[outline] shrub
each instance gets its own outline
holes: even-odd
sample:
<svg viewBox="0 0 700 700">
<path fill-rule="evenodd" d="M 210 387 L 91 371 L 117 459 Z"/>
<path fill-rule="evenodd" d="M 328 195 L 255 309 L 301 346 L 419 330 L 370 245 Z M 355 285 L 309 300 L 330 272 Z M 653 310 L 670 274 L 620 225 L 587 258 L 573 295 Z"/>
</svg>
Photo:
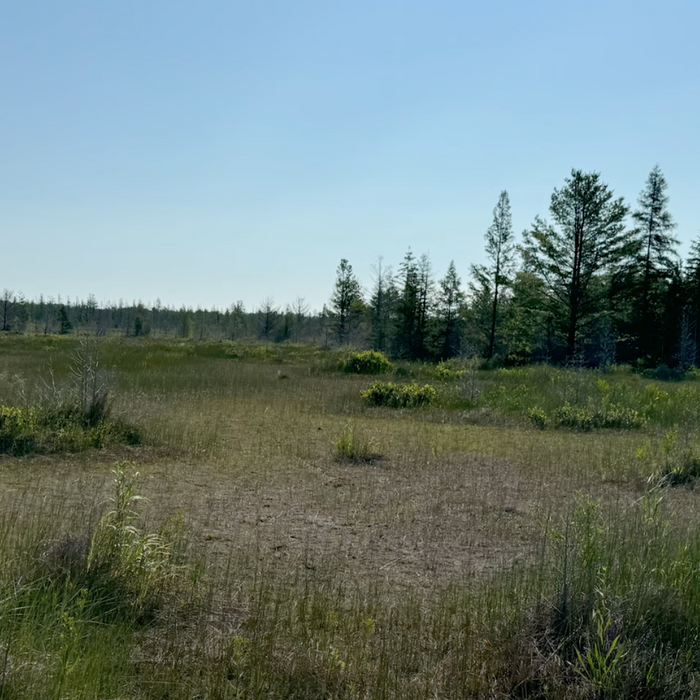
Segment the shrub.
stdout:
<svg viewBox="0 0 700 700">
<path fill-rule="evenodd" d="M 377 351 L 370 350 L 366 351 L 353 353 L 342 362 L 342 370 L 348 373 L 369 375 L 387 373 L 391 368 L 391 364 L 387 357 L 382 353 Z"/>
<path fill-rule="evenodd" d="M 0 453 L 19 455 L 33 451 L 36 446 L 36 439 L 37 435 L 35 415 L 36 411 L 31 409 L 22 409 L 14 407 L 0 406 Z"/>
<path fill-rule="evenodd" d="M 538 407 L 533 407 L 528 410 L 528 417 L 534 426 L 539 429 L 545 429 L 547 425 L 547 417 L 546 412 L 542 409 Z"/>
<path fill-rule="evenodd" d="M 664 364 L 660 364 L 656 368 L 644 370 L 643 375 L 648 378 L 663 381 L 680 381 L 685 378 L 686 371 L 681 367 L 670 367 Z"/>
<path fill-rule="evenodd" d="M 376 381 L 368 389 L 360 393 L 361 397 L 371 406 L 385 406 L 395 408 L 408 408 L 428 406 L 437 399 L 437 391 L 433 386 L 427 384 L 421 387 L 416 383 L 404 384 Z"/>
<path fill-rule="evenodd" d="M 439 362 L 435 368 L 435 377 L 439 380 L 446 381 L 466 375 L 466 370 L 462 369 L 455 369 L 445 362 Z"/>
<path fill-rule="evenodd" d="M 0 406 L 0 454 L 11 454 L 17 456 L 32 453 L 76 452 L 92 448 L 100 448 L 112 444 L 137 444 L 141 441 L 137 429 L 118 419 L 111 418 L 109 395 L 106 382 L 100 368 L 97 343 L 83 340 L 71 357 L 72 362 L 69 367 L 70 385 L 62 389 L 56 386 L 51 368 L 51 382 L 45 382 L 45 389 L 38 405 L 26 408 Z"/>
<path fill-rule="evenodd" d="M 101 418 L 94 423 L 94 414 L 86 415 L 76 406 L 58 407 L 36 407 L 24 408 L 0 406 L 0 454 L 9 454 L 17 456 L 33 453 L 77 452 L 87 449 L 104 447 L 113 444 L 139 444 L 140 436 L 137 429 L 121 421 Z"/>
<path fill-rule="evenodd" d="M 590 404 L 586 406 L 573 406 L 568 402 L 552 411 L 552 424 L 556 427 L 567 427 L 586 431 L 603 428 L 614 429 L 638 429 L 645 425 L 646 420 L 640 413 L 633 409 L 616 404 L 609 404 L 598 407 Z"/>
</svg>

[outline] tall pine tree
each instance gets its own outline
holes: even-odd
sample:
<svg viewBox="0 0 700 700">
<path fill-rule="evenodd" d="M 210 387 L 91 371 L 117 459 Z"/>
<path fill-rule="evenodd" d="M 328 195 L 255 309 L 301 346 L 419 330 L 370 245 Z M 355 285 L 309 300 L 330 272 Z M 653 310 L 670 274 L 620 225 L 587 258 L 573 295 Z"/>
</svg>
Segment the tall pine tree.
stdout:
<svg viewBox="0 0 700 700">
<path fill-rule="evenodd" d="M 397 296 L 391 269 L 384 266 L 381 257 L 372 268 L 372 274 L 373 286 L 369 303 L 370 325 L 370 332 L 372 347 L 376 350 L 386 352 L 389 348 L 391 338 L 392 324 L 394 318 Z"/>
<path fill-rule="evenodd" d="M 337 340 L 341 344 L 350 342 L 351 332 L 358 313 L 358 306 L 362 301 L 362 290 L 350 264 L 347 259 L 342 259 L 337 269 L 335 286 L 331 300 L 332 309 L 336 317 L 336 330 Z"/>
<path fill-rule="evenodd" d="M 633 233 L 638 248 L 635 261 L 634 310 L 633 320 L 635 336 L 639 339 L 639 352 L 642 357 L 653 362 L 658 361 L 663 353 L 660 341 L 664 335 L 664 298 L 668 298 L 668 285 L 677 270 L 677 249 L 678 241 L 672 234 L 676 225 L 667 208 L 669 199 L 666 193 L 667 184 L 658 164 L 649 174 L 646 185 L 639 197 L 638 208 L 631 214 L 636 226 Z"/>
<path fill-rule="evenodd" d="M 487 335 L 488 339 L 485 355 L 489 360 L 494 355 L 501 308 L 503 304 L 505 290 L 511 282 L 514 268 L 515 247 L 513 237 L 511 209 L 507 191 L 502 191 L 493 213 L 493 222 L 485 234 L 487 257 L 489 261 L 488 265 L 473 265 L 471 270 L 474 281 L 472 285 L 472 292 L 475 303 L 480 305 L 484 312 L 482 316 L 488 324 Z"/>
<path fill-rule="evenodd" d="M 599 173 L 586 173 L 574 169 L 562 189 L 553 191 L 549 210 L 555 223 L 553 226 L 538 216 L 530 230 L 525 232 L 521 250 L 527 269 L 541 278 L 547 289 L 551 312 L 563 342 L 567 359 L 572 361 L 593 331 L 596 322 L 605 316 L 608 308 L 610 283 L 623 269 L 636 249 L 636 244 L 625 232 L 625 218 L 629 210 L 621 198 L 614 199 L 612 191 L 600 179 Z"/>
<path fill-rule="evenodd" d="M 460 350 L 460 311 L 464 301 L 464 294 L 461 288 L 461 281 L 453 261 L 451 261 L 444 278 L 440 279 L 437 304 L 439 328 L 438 329 L 439 355 L 444 359 L 457 355 Z"/>
</svg>

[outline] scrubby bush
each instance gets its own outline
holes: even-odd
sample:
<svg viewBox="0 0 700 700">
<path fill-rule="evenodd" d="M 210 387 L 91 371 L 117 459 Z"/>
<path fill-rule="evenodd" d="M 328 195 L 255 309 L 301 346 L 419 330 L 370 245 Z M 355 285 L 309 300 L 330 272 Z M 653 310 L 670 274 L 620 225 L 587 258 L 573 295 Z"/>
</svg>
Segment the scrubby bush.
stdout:
<svg viewBox="0 0 700 700">
<path fill-rule="evenodd" d="M 680 381 L 684 379 L 687 371 L 681 367 L 670 367 L 665 364 L 661 364 L 652 369 L 643 370 L 643 375 L 648 378 L 663 381 Z"/>
<path fill-rule="evenodd" d="M 92 448 L 100 448 L 113 444 L 137 444 L 141 441 L 137 429 L 121 420 L 111 418 L 111 404 L 105 378 L 100 368 L 97 345 L 84 340 L 71 355 L 71 363 L 68 369 L 70 380 L 69 386 L 58 387 L 50 367 L 50 381 L 46 382 L 36 405 L 28 407 L 0 406 L 0 454 L 9 454 L 17 456 L 33 453 L 77 452 Z"/>
<path fill-rule="evenodd" d="M 16 407 L 0 406 L 0 453 L 18 455 L 33 451 L 36 445 L 37 430 L 36 423 L 36 411 L 31 409 L 21 409 Z"/>
<path fill-rule="evenodd" d="M 543 429 L 547 427 L 548 422 L 546 412 L 541 408 L 537 407 L 533 407 L 528 410 L 528 417 L 534 426 L 539 429 Z"/>
<path fill-rule="evenodd" d="M 434 375 L 439 380 L 446 381 L 455 378 L 464 374 L 464 370 L 456 370 L 445 362 L 440 362 L 435 366 Z"/>
<path fill-rule="evenodd" d="M 587 431 L 594 429 L 638 429 L 644 426 L 646 422 L 645 418 L 636 410 L 616 404 L 610 404 L 599 406 L 589 404 L 585 406 L 573 406 L 568 402 L 552 411 L 551 422 L 555 427 L 565 427 Z"/>
<path fill-rule="evenodd" d="M 342 370 L 348 373 L 370 375 L 387 373 L 391 368 L 391 364 L 387 357 L 382 353 L 374 350 L 359 352 L 354 352 L 342 362 Z"/>
<path fill-rule="evenodd" d="M 527 417 L 536 428 L 543 429 L 550 427 L 562 427 L 586 431 L 597 429 L 613 429 L 630 430 L 642 428 L 647 424 L 648 418 L 641 412 L 618 403 L 612 403 L 605 399 L 595 402 L 591 399 L 586 405 L 573 405 L 567 401 L 549 412 L 538 406 L 532 407 L 527 410 Z"/>
<path fill-rule="evenodd" d="M 133 445 L 140 443 L 140 436 L 137 429 L 119 420 L 95 419 L 93 414 L 86 415 L 76 407 L 34 407 L 24 408 L 0 406 L 0 454 L 9 454 L 19 456 L 34 453 L 77 452 L 93 448 L 100 448 L 114 444 L 126 444 Z"/>
<path fill-rule="evenodd" d="M 404 384 L 376 381 L 368 389 L 360 393 L 361 397 L 371 406 L 385 406 L 395 408 L 408 408 L 428 406 L 437 399 L 437 391 L 433 386 L 427 384 L 421 387 L 416 383 Z"/>
</svg>

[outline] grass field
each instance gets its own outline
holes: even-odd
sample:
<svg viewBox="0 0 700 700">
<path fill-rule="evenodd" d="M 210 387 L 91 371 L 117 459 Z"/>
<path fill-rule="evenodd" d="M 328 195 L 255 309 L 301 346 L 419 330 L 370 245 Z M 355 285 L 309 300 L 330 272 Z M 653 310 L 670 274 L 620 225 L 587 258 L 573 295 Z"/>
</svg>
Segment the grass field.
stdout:
<svg viewBox="0 0 700 700">
<path fill-rule="evenodd" d="M 436 400 L 428 407 L 400 409 L 370 406 L 359 395 L 378 378 L 341 372 L 343 352 L 307 347 L 109 339 L 100 342 L 97 372 L 109 391 L 110 419 L 137 429 L 140 445 L 108 440 L 99 450 L 80 440 L 69 453 L 55 440 L 25 454 L 0 456 L 0 699 L 14 698 L 508 698 L 691 698 L 700 696 L 700 535 L 695 477 L 700 473 L 700 381 L 652 382 L 621 368 L 606 373 L 538 367 L 483 371 L 472 361 L 438 366 L 396 363 L 382 380 L 435 386 Z M 76 338 L 0 336 L 0 405 L 28 410 L 69 399 L 76 382 Z"/>
</svg>

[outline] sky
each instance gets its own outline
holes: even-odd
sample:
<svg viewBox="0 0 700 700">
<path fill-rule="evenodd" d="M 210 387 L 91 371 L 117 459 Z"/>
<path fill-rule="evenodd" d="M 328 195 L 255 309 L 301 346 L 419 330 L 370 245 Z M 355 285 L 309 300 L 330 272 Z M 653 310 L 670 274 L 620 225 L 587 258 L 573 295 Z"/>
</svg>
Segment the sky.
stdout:
<svg viewBox="0 0 700 700">
<path fill-rule="evenodd" d="M 700 231 L 700 8 L 698 0 L 634 1 L 503 0 L 497 4 L 467 0 L 301 0 L 97 1 L 0 0 L 0 286 L 28 296 L 96 297 L 99 303 L 119 300 L 223 308 L 240 299 L 251 310 L 270 297 L 281 307 L 302 296 L 314 310 L 329 301 L 339 260 L 346 257 L 366 289 L 371 288 L 371 269 L 380 257 L 396 269 L 407 250 L 430 255 L 437 278 L 453 259 L 465 284 L 471 264 L 484 262 L 484 237 L 501 190 L 508 190 L 517 238 L 538 214 L 547 217 L 551 194 L 575 168 L 595 172 L 632 206 L 656 163 L 665 175 L 682 254 Z"/>
</svg>

